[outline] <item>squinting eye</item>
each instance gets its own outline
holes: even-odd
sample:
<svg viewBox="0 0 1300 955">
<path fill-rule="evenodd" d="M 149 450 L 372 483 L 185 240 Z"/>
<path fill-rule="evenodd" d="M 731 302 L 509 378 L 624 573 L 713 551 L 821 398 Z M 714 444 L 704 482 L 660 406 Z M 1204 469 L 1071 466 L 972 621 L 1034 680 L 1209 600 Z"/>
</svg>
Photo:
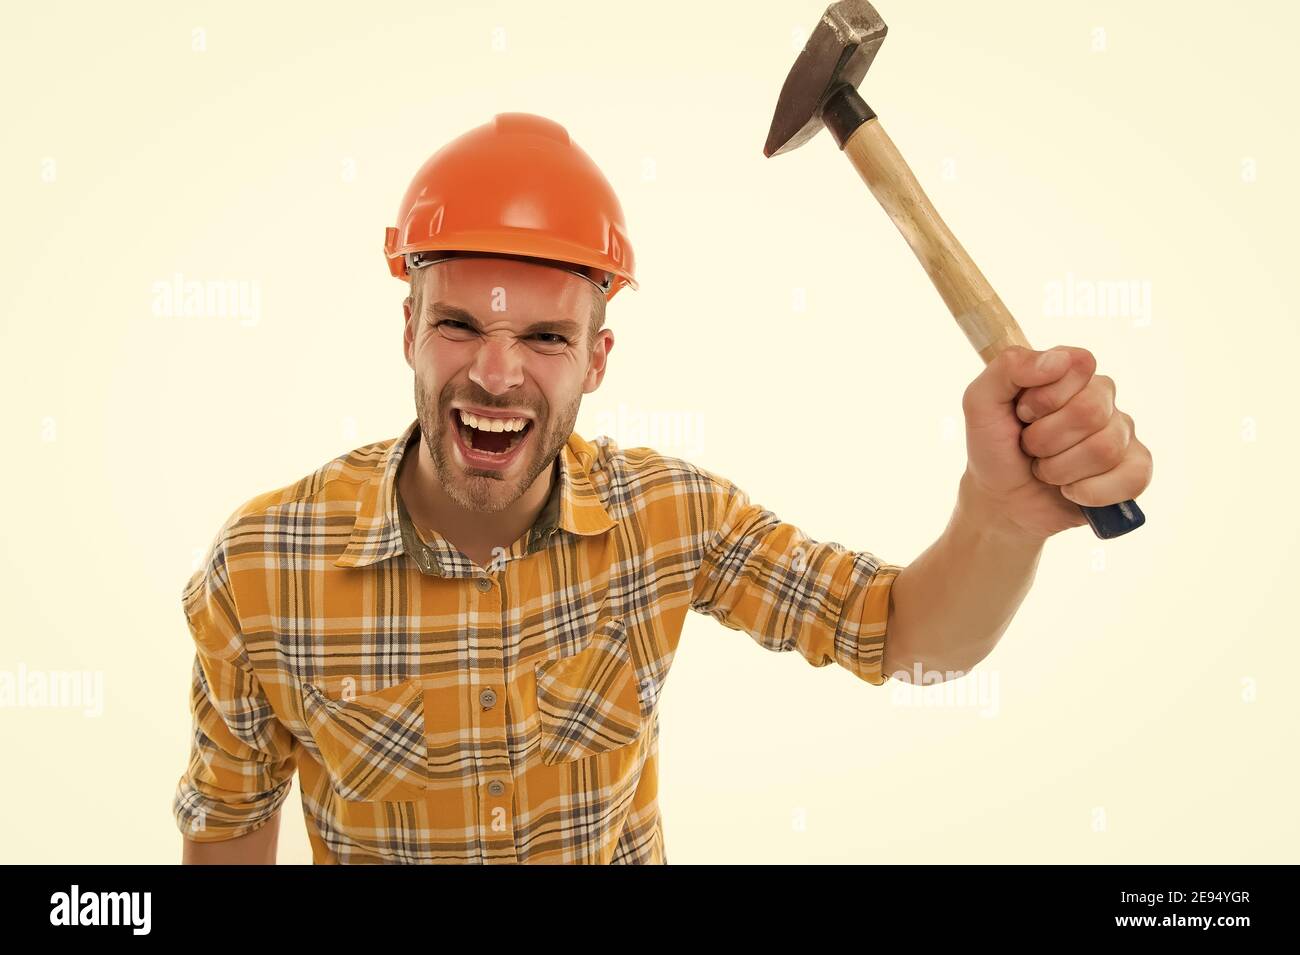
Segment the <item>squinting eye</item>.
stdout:
<svg viewBox="0 0 1300 955">
<path fill-rule="evenodd" d="M 452 340 L 463 341 L 467 340 L 475 334 L 474 330 L 465 323 L 455 320 L 440 320 L 433 327 L 444 336 Z"/>
<path fill-rule="evenodd" d="M 532 348 L 541 355 L 563 355 L 570 346 L 569 340 L 562 335 L 555 333 L 533 333 L 528 339 Z"/>
<path fill-rule="evenodd" d="M 465 322 L 452 319 L 442 319 L 433 324 L 434 329 L 444 338 L 458 342 L 469 342 L 480 336 L 479 330 Z M 565 336 L 555 333 L 533 333 L 526 338 L 536 350 L 545 354 L 560 354 L 568 348 L 571 343 Z"/>
</svg>

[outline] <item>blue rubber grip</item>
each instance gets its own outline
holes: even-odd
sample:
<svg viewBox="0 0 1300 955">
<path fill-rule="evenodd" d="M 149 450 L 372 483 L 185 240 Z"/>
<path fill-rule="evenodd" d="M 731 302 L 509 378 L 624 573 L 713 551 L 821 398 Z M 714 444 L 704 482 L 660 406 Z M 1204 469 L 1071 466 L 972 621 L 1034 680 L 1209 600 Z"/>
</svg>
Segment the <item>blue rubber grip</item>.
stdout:
<svg viewBox="0 0 1300 955">
<path fill-rule="evenodd" d="M 1109 539 L 1121 536 L 1142 526 L 1145 522 L 1144 514 L 1132 499 L 1124 502 L 1105 506 L 1081 506 L 1080 508 L 1098 538 Z"/>
</svg>

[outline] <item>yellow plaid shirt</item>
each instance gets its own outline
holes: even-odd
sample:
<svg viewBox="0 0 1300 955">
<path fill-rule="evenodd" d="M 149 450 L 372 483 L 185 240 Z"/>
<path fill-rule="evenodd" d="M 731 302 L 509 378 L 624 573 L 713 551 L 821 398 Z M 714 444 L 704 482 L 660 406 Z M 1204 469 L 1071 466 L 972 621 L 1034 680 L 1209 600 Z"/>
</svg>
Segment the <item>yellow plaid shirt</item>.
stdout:
<svg viewBox="0 0 1300 955">
<path fill-rule="evenodd" d="M 814 667 L 836 662 L 867 682 L 879 686 L 892 583 L 902 568 L 832 542 L 817 542 L 752 502 L 734 483 L 695 465 L 645 448 L 620 449 L 610 438 L 571 436 L 556 461 L 558 479 L 533 528 L 480 568 L 438 533 L 413 526 L 397 488 L 398 467 L 421 433 L 414 420 L 402 436 L 352 450 L 291 485 L 254 497 L 232 513 L 183 591 L 182 604 L 196 648 L 191 687 L 192 747 L 171 806 L 180 832 L 201 843 L 232 839 L 263 826 L 282 806 L 296 768 L 315 863 L 667 863 L 657 797 L 658 705 L 688 608 L 708 615 L 773 651 L 795 650 Z"/>
</svg>

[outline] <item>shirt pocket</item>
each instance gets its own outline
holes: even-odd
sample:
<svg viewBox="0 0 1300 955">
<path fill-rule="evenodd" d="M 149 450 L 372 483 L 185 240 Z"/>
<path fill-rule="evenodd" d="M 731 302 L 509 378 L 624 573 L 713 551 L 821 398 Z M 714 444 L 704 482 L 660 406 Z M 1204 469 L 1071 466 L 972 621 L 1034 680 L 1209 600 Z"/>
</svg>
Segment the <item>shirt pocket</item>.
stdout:
<svg viewBox="0 0 1300 955">
<path fill-rule="evenodd" d="M 635 670 L 627 642 L 622 618 L 612 617 L 598 621 L 587 644 L 576 653 L 537 663 L 535 669 L 541 760 L 547 764 L 564 763 L 617 749 L 634 741 L 641 732 L 644 718 Z"/>
<path fill-rule="evenodd" d="M 420 680 L 413 678 L 368 693 L 350 696 L 329 694 L 317 685 L 302 683 L 302 692 L 305 720 L 335 792 L 344 800 L 361 801 L 421 799 L 428 795 L 430 780 L 422 688 Z"/>
</svg>

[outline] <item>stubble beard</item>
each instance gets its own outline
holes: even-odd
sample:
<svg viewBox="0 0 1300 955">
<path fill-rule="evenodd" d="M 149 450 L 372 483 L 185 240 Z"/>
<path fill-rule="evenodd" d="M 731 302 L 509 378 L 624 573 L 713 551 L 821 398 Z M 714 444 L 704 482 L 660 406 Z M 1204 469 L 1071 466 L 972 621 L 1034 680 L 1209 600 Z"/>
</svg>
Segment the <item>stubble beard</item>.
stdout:
<svg viewBox="0 0 1300 955">
<path fill-rule="evenodd" d="M 524 470 L 521 478 L 507 478 L 482 470 L 466 473 L 449 457 L 448 446 L 456 437 L 450 434 L 450 399 L 443 403 L 431 400 L 417 377 L 415 383 L 415 400 L 422 437 L 435 469 L 436 478 L 450 499 L 462 509 L 484 512 L 498 512 L 511 506 L 529 489 L 540 474 L 551 466 L 572 433 L 581 401 L 581 392 L 555 417 L 540 409 L 532 427 L 537 432 L 528 438 L 532 448 L 524 452 L 530 456 L 523 462 Z M 549 425 L 545 432 L 538 430 L 544 420 Z"/>
</svg>

